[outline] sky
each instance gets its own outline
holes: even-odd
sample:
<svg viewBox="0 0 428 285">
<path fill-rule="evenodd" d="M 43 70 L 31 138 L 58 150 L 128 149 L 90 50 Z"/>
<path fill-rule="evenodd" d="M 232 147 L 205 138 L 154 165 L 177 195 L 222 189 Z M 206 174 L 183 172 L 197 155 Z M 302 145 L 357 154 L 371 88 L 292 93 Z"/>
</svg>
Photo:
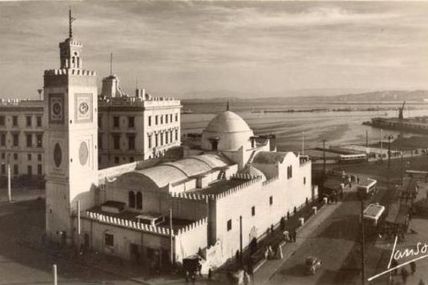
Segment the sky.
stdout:
<svg viewBox="0 0 428 285">
<path fill-rule="evenodd" d="M 70 6 L 76 19 L 73 25 L 74 37 L 84 44 L 83 59 L 84 68 L 97 71 L 100 86 L 101 79 L 109 74 L 110 53 L 113 53 L 113 73 L 119 76 L 122 88 L 132 94 L 137 84 L 156 96 L 168 95 L 181 98 L 196 97 L 258 97 L 291 96 L 308 91 L 316 95 L 398 89 L 403 90 L 428 89 L 428 2 L 259 2 L 241 2 L 95 1 L 32 1 L 28 2 L 0 2 L 0 98 L 32 98 L 43 85 L 43 70 L 60 67 L 58 43 L 68 37 L 68 10 Z"/>
</svg>

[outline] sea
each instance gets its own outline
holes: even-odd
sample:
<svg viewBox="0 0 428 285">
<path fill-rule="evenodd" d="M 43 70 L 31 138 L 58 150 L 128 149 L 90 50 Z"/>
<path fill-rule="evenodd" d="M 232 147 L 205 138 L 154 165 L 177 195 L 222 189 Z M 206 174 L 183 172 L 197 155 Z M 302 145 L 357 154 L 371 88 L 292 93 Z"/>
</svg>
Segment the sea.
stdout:
<svg viewBox="0 0 428 285">
<path fill-rule="evenodd" d="M 311 149 L 322 146 L 324 139 L 327 146 L 342 146 L 352 144 L 358 144 L 362 145 L 376 143 L 382 140 L 386 141 L 386 137 L 391 135 L 397 137 L 399 132 L 391 130 L 382 130 L 364 125 L 363 122 L 369 121 L 374 117 L 398 117 L 398 109 L 386 103 L 377 108 L 368 108 L 369 103 L 353 104 L 349 109 L 349 104 L 337 103 L 324 103 L 320 104 L 312 103 L 296 104 L 292 105 L 286 104 L 277 104 L 249 101 L 250 102 L 241 101 L 231 103 L 230 110 L 238 114 L 245 120 L 256 135 L 263 135 L 272 134 L 276 135 L 276 144 L 279 151 L 293 151 L 300 152 L 304 149 Z M 226 102 L 183 102 L 183 109 L 192 113 L 182 115 L 182 134 L 200 133 L 217 114 L 226 110 Z M 428 116 L 428 106 L 420 106 L 404 110 L 404 117 Z M 405 133 L 402 136 L 408 137 L 415 134 Z"/>
</svg>

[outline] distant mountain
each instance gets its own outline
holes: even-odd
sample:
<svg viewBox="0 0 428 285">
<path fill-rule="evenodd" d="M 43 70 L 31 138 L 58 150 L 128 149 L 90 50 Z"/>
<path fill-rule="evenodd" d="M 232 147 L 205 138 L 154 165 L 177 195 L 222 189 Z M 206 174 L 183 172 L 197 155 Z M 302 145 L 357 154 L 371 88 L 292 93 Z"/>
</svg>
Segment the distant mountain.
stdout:
<svg viewBox="0 0 428 285">
<path fill-rule="evenodd" d="M 182 99 L 182 101 L 186 103 L 209 102 L 224 102 L 229 101 L 234 102 L 245 101 L 270 103 L 268 102 L 289 103 L 297 103 L 312 102 L 316 101 L 321 103 L 338 102 L 336 103 L 354 102 L 358 103 L 365 102 L 367 103 L 372 102 L 401 102 L 405 101 L 414 102 L 421 102 L 428 101 L 428 90 L 415 90 L 411 91 L 395 90 L 389 90 L 387 91 L 377 91 L 360 93 L 326 96 L 300 96 L 284 97 L 280 96 L 266 97 L 257 96 L 253 97 L 249 96 L 247 97 L 236 94 L 233 94 L 237 96 L 220 96 L 220 97 L 213 94 L 219 94 L 213 92 L 211 97 L 204 93 L 203 96 L 199 96 L 196 98 Z"/>
</svg>

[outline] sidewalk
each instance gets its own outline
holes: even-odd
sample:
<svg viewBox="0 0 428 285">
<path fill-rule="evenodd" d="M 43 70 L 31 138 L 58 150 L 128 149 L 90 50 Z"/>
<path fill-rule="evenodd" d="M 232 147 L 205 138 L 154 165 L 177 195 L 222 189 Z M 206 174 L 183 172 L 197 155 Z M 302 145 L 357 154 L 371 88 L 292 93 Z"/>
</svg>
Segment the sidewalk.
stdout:
<svg viewBox="0 0 428 285">
<path fill-rule="evenodd" d="M 279 269 L 286 260 L 296 252 L 314 230 L 336 210 L 343 202 L 339 202 L 335 204 L 329 204 L 322 207 L 316 215 L 311 217 L 297 233 L 297 239 L 295 243 L 288 243 L 283 246 L 282 245 L 283 259 L 268 260 L 261 266 L 258 269 L 254 274 L 254 284 L 263 284 L 267 282 Z"/>
<path fill-rule="evenodd" d="M 44 198 L 45 196 L 45 190 L 43 189 L 37 189 L 17 188 L 12 188 L 12 202 L 18 202 L 23 201 L 34 200 L 40 197 L 40 198 Z M 0 188 L 0 204 L 6 202 L 8 202 L 8 197 L 7 188 Z"/>
</svg>

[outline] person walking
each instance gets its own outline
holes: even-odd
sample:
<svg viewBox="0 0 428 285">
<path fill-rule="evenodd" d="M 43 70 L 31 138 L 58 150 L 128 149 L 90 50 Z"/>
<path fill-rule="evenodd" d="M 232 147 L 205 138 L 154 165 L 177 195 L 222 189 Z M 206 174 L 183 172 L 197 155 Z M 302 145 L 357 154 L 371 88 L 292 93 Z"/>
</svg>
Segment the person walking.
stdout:
<svg viewBox="0 0 428 285">
<path fill-rule="evenodd" d="M 413 260 L 410 264 L 411 273 L 413 276 L 416 271 L 416 264 Z"/>
<path fill-rule="evenodd" d="M 403 284 L 406 284 L 409 273 L 408 272 L 405 268 L 402 268 L 401 271 L 402 278 Z"/>
<path fill-rule="evenodd" d="M 397 263 L 396 259 L 393 258 L 391 264 L 392 268 L 396 268 L 391 272 L 394 274 L 392 275 L 397 275 L 397 269 L 396 267 L 398 266 L 398 261 Z"/>
</svg>

